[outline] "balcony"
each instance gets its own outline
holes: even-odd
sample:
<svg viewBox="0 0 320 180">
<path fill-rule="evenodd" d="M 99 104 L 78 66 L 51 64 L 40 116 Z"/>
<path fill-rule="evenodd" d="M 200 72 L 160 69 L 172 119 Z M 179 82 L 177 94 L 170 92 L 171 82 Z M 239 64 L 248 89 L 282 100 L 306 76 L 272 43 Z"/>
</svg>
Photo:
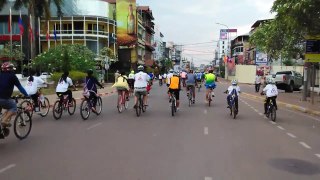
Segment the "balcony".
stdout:
<svg viewBox="0 0 320 180">
<path fill-rule="evenodd" d="M 146 29 L 147 30 L 153 34 L 155 33 L 154 28 L 154 23 L 152 22 L 144 22 L 143 25 Z"/>
</svg>

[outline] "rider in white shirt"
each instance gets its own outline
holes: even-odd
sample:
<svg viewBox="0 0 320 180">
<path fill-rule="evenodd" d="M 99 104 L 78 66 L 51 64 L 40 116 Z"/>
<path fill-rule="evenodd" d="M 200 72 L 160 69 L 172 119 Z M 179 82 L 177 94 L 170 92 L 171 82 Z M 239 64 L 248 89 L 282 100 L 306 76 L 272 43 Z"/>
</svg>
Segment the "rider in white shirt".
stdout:
<svg viewBox="0 0 320 180">
<path fill-rule="evenodd" d="M 235 95 L 235 105 L 237 113 L 239 109 L 238 108 L 238 97 L 240 93 L 241 93 L 240 88 L 237 84 L 237 80 L 232 80 L 232 85 L 228 87 L 228 90 L 226 91 L 228 94 L 227 98 L 228 108 L 232 107 L 230 105 L 231 98 L 234 93 Z"/>
<path fill-rule="evenodd" d="M 265 94 L 266 95 L 266 99 L 264 104 L 265 112 L 264 114 L 266 114 L 267 110 L 267 106 L 270 102 L 272 100 L 274 107 L 277 109 L 276 99 L 278 94 L 278 90 L 276 84 L 275 86 L 275 82 L 274 79 L 271 78 L 267 80 L 267 86 L 263 89 L 263 93 L 262 91 L 261 94 Z"/>
<path fill-rule="evenodd" d="M 173 76 L 173 71 L 174 73 L 173 69 L 170 69 L 170 70 L 166 77 L 167 79 L 167 86 L 168 88 L 170 84 L 170 80 Z"/>
<path fill-rule="evenodd" d="M 44 82 L 40 77 L 32 76 L 32 75 L 28 77 L 28 81 L 25 87 L 26 92 L 30 95 L 34 103 L 35 108 L 35 112 L 39 112 L 39 108 L 38 99 L 39 96 L 38 91 L 38 86 L 42 84 L 45 84 L 45 80 Z"/>
<path fill-rule="evenodd" d="M 69 72 L 67 71 L 65 72 L 64 72 L 58 82 L 58 84 L 56 88 L 56 93 L 58 96 L 59 98 L 62 95 L 68 95 L 68 102 L 71 103 L 72 101 L 72 91 L 68 90 L 69 86 L 72 86 L 76 91 L 76 89 L 72 82 L 71 78 L 67 77 L 69 76 Z"/>
<path fill-rule="evenodd" d="M 134 75 L 135 82 L 134 83 L 135 101 L 135 102 L 134 108 L 137 108 L 138 97 L 139 95 L 143 95 L 143 97 L 144 105 L 147 106 L 147 87 L 149 80 L 150 82 L 150 76 L 146 73 L 142 71 L 144 71 L 144 67 L 140 65 L 138 68 L 138 70 L 139 72 Z"/>
</svg>

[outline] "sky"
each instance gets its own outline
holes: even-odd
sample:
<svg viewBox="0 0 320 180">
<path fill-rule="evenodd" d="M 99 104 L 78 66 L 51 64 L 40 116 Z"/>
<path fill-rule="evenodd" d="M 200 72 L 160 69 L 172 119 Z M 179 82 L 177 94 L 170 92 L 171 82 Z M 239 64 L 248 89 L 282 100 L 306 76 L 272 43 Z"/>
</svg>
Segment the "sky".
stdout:
<svg viewBox="0 0 320 180">
<path fill-rule="evenodd" d="M 138 5 L 143 6 L 150 6 L 154 16 L 156 24 L 164 36 L 164 41 L 172 41 L 176 44 L 184 44 L 182 57 L 188 58 L 189 60 L 193 59 L 193 62 L 198 66 L 203 63 L 207 64 L 214 59 L 214 52 L 217 47 L 217 41 L 219 38 L 220 29 L 226 29 L 226 27 L 215 23 L 219 23 L 224 24 L 231 29 L 238 29 L 237 35 L 245 34 L 249 32 L 254 22 L 261 19 L 267 19 L 272 18 L 276 15 L 269 13 L 274 0 L 137 0 Z M 198 44 L 196 45 L 188 45 L 190 44 Z"/>
</svg>

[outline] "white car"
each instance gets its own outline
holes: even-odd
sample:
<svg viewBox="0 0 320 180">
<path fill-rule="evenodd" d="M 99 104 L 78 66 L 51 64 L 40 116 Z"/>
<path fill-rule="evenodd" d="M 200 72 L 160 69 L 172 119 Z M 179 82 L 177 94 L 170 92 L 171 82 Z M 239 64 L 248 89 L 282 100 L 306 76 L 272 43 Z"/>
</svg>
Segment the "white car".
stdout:
<svg viewBox="0 0 320 180">
<path fill-rule="evenodd" d="M 52 74 L 47 72 L 42 72 L 40 76 L 40 78 L 44 79 L 42 80 L 48 80 L 46 79 L 51 78 Z"/>
</svg>

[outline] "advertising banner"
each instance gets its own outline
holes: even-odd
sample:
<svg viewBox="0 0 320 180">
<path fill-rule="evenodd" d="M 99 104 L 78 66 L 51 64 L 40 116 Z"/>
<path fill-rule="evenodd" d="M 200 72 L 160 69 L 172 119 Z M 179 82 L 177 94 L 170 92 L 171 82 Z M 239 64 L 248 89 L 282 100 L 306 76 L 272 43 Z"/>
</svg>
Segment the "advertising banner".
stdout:
<svg viewBox="0 0 320 180">
<path fill-rule="evenodd" d="M 256 52 L 256 56 L 255 63 L 257 65 L 267 65 L 268 61 L 267 54 L 266 54 L 262 52 L 257 50 Z"/>
<path fill-rule="evenodd" d="M 310 39 L 306 41 L 306 46 L 305 50 L 306 48 L 305 55 L 305 62 L 320 62 L 320 39 Z"/>
<path fill-rule="evenodd" d="M 137 34 L 136 36 L 137 28 L 137 20 L 136 22 L 137 15 L 136 4 L 136 0 L 116 0 L 117 26 L 117 42 L 120 48 L 131 48 L 135 46 L 137 39 Z"/>
<path fill-rule="evenodd" d="M 227 29 L 221 29 L 220 32 L 220 40 L 226 40 L 227 39 L 227 35 L 228 35 Z"/>
</svg>

